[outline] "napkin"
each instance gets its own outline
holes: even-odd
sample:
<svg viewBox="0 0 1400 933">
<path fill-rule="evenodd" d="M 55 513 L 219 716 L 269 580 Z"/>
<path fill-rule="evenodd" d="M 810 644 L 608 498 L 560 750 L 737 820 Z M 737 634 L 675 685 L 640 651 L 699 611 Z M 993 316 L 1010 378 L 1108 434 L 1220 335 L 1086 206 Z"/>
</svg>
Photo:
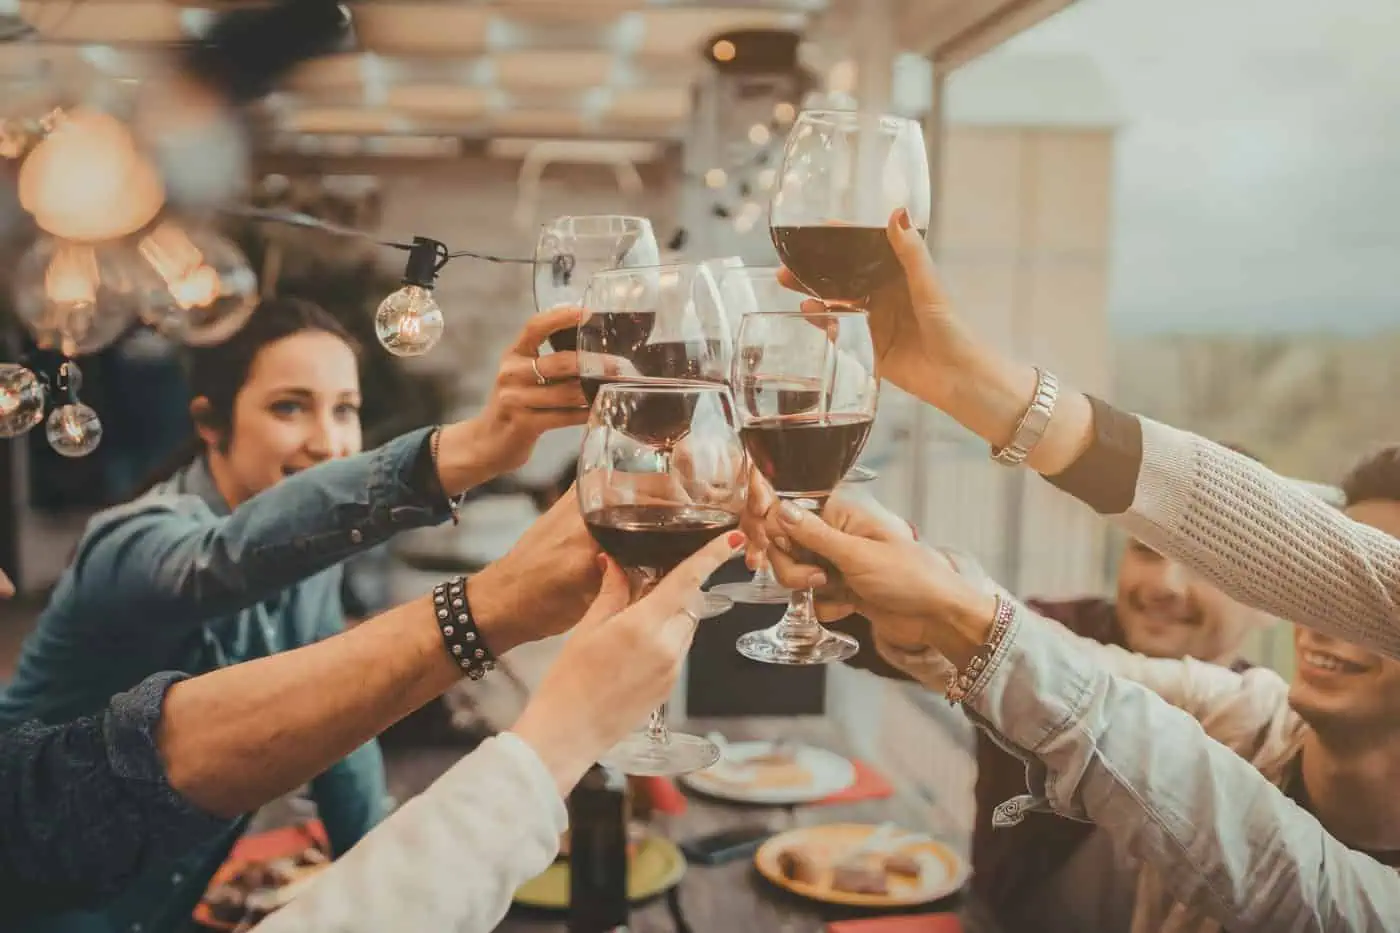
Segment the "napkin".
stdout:
<svg viewBox="0 0 1400 933">
<path fill-rule="evenodd" d="M 819 805 L 830 805 L 848 803 L 866 800 L 887 798 L 893 795 L 893 787 L 883 775 L 868 764 L 860 760 L 852 759 L 856 777 L 854 782 L 850 787 L 815 802 Z"/>
<path fill-rule="evenodd" d="M 929 914 L 900 916 L 891 916 L 835 922 L 828 924 L 827 929 L 828 933 L 962 933 L 963 927 L 957 915 L 950 913 Z"/>
</svg>

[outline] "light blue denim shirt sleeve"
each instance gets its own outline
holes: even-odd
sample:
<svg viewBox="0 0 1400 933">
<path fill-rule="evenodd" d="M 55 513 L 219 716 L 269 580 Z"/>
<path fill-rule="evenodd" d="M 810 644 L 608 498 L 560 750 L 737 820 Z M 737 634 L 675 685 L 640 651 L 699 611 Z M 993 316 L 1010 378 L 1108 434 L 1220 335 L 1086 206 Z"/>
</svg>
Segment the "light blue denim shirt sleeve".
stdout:
<svg viewBox="0 0 1400 933">
<path fill-rule="evenodd" d="M 1400 930 L 1400 879 L 1393 870 L 1341 844 L 1243 758 L 1207 736 L 1199 721 L 1140 685 L 1111 674 L 1043 620 L 1020 609 L 992 661 L 963 704 L 968 715 L 1000 743 L 1027 758 L 1030 792 L 1047 800 L 1056 813 L 1093 821 L 1133 856 L 1154 867 L 1175 900 L 1209 914 L 1232 933 L 1287 933 L 1291 931 Z"/>
<path fill-rule="evenodd" d="M 74 594 L 99 616 L 102 605 L 118 604 L 131 609 L 157 608 L 162 619 L 194 625 L 250 606 L 402 531 L 441 521 L 450 514 L 441 490 L 419 488 L 417 464 L 424 452 L 428 430 L 412 431 L 370 452 L 324 463 L 288 478 L 242 504 L 229 515 L 212 517 L 201 503 L 188 497 L 149 496 L 106 513 L 90 527 L 74 560 Z M 125 618 L 139 618 L 139 612 L 128 612 Z"/>
</svg>

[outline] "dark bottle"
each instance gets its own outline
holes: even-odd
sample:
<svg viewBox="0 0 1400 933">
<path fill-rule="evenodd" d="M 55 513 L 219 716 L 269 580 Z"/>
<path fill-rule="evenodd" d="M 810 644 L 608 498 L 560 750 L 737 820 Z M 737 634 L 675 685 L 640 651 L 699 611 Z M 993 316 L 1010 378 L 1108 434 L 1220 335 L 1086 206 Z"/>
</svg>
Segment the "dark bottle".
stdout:
<svg viewBox="0 0 1400 933">
<path fill-rule="evenodd" d="M 570 905 L 568 917 L 568 933 L 607 933 L 626 929 L 629 922 L 627 828 L 629 816 L 627 780 L 623 773 L 595 764 L 585 775 L 569 796 L 568 805 L 570 824 Z"/>
</svg>

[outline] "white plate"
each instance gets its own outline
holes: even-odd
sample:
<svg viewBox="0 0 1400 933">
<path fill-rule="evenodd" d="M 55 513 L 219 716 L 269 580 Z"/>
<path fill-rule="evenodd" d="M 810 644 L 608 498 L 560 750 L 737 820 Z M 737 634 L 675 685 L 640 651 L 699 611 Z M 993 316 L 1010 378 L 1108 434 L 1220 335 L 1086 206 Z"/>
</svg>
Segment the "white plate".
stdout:
<svg viewBox="0 0 1400 933">
<path fill-rule="evenodd" d="M 807 803 L 822 799 L 852 786 L 857 778 L 854 766 L 848 759 L 829 751 L 809 746 L 797 746 L 796 761 L 811 774 L 811 782 L 804 786 L 776 787 L 756 787 L 747 782 L 742 764 L 749 759 L 771 753 L 774 744 L 768 741 L 749 741 L 729 744 L 720 763 L 708 769 L 682 776 L 681 781 L 693 789 L 712 797 L 739 802 L 772 805 L 785 805 Z"/>
</svg>

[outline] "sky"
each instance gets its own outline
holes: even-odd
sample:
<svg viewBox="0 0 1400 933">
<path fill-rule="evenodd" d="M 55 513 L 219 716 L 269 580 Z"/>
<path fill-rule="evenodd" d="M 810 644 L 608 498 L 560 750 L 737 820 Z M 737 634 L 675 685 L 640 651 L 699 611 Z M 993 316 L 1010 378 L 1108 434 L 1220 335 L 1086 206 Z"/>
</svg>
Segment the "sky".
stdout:
<svg viewBox="0 0 1400 933">
<path fill-rule="evenodd" d="M 1215 330 L 1364 330 L 1400 327 L 1400 0 L 1081 0 L 987 57 L 1055 53 L 1090 56 L 1109 87 L 1121 120 L 1116 152 L 1115 207 L 1110 309 L 1115 329 L 1124 332 Z"/>
</svg>

